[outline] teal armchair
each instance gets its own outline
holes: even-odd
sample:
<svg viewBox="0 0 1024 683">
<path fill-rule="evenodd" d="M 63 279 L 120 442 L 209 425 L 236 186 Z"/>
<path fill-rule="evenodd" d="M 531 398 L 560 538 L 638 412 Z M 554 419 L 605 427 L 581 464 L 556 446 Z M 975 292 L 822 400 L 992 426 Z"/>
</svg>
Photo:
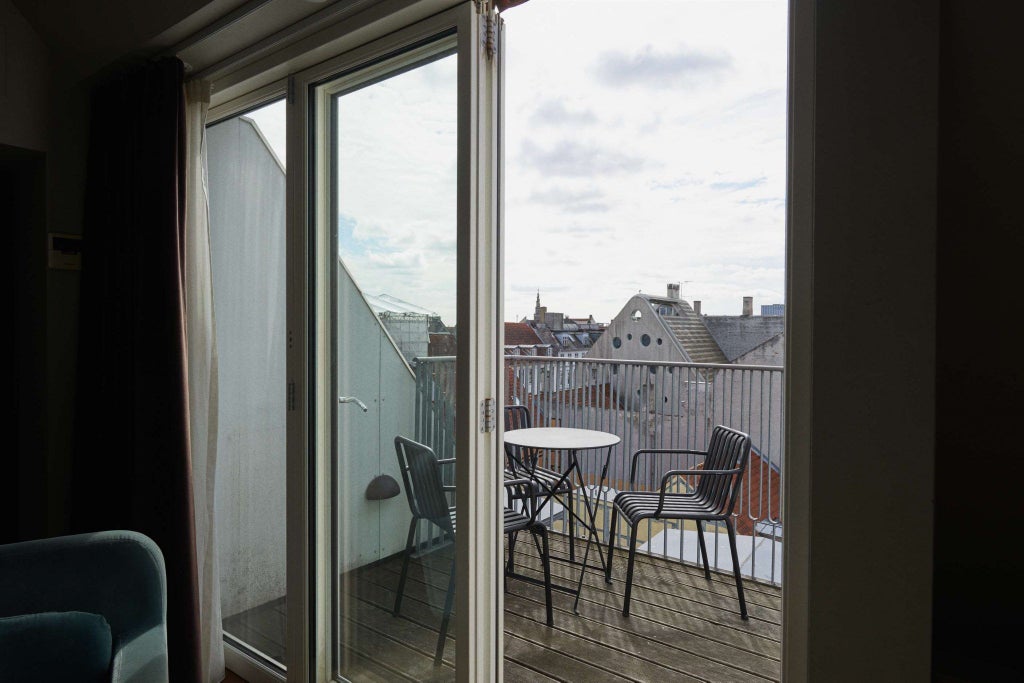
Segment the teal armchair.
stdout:
<svg viewBox="0 0 1024 683">
<path fill-rule="evenodd" d="M 125 531 L 110 531 L 0 545 L 0 681 L 86 680 L 140 683 L 167 683 L 168 677 L 166 618 L 166 577 L 162 554 L 154 542 L 142 534 Z"/>
</svg>

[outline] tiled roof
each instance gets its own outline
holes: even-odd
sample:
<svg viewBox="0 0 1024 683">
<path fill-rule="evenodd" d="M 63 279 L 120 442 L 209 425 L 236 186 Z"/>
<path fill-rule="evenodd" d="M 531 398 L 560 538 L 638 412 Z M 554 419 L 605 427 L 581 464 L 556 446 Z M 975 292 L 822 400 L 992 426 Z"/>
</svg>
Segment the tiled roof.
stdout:
<svg viewBox="0 0 1024 683">
<path fill-rule="evenodd" d="M 785 319 L 781 316 L 704 316 L 704 323 L 720 347 L 731 362 L 785 331 Z"/>
<path fill-rule="evenodd" d="M 559 347 L 560 343 L 551 330 L 547 328 L 541 328 L 533 330 L 536 335 L 541 339 L 541 343 Z"/>
<path fill-rule="evenodd" d="M 527 323 L 516 323 L 504 322 L 505 344 L 510 346 L 515 345 L 541 345 L 544 343 L 532 328 Z"/>
<path fill-rule="evenodd" d="M 698 363 L 714 363 L 723 364 L 729 361 L 699 316 L 694 312 L 689 303 L 683 300 L 674 300 L 668 301 L 647 297 L 655 303 L 670 303 L 676 313 L 669 315 L 659 313 L 661 318 L 693 362 Z M 655 311 L 658 306 L 654 305 Z"/>
</svg>

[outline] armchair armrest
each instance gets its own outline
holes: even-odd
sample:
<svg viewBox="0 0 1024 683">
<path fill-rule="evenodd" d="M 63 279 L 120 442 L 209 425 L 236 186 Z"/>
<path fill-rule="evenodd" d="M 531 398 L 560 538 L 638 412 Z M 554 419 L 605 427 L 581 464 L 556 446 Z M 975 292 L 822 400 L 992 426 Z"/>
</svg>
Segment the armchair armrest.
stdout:
<svg viewBox="0 0 1024 683">
<path fill-rule="evenodd" d="M 530 515 L 534 515 L 537 495 L 539 491 L 537 483 L 531 479 L 527 478 L 517 478 L 513 479 L 505 479 L 503 482 L 503 488 L 507 490 L 520 488 L 520 492 L 509 491 L 510 495 L 517 496 L 522 499 L 528 499 L 530 502 Z M 524 488 L 528 490 L 527 492 L 521 492 Z"/>
<path fill-rule="evenodd" d="M 629 482 L 631 489 L 635 482 L 635 476 L 639 457 L 643 455 L 677 454 L 684 455 L 707 455 L 706 451 L 687 449 L 641 449 L 633 453 L 631 465 Z"/>
<path fill-rule="evenodd" d="M 705 475 L 716 476 L 731 476 L 742 473 L 741 469 L 737 468 L 728 470 L 706 470 L 702 469 L 696 470 L 670 470 L 663 475 L 659 490 L 659 502 L 657 510 L 657 514 L 662 513 L 666 495 L 666 488 L 669 480 L 678 476 L 685 476 L 694 475 L 701 476 Z"/>
</svg>

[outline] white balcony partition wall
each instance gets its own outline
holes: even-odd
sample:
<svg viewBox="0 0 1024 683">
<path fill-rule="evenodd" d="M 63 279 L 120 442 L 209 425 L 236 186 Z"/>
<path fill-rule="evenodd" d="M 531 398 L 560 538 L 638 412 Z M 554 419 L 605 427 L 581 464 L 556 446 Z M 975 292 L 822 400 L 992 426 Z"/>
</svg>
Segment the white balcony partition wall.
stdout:
<svg viewBox="0 0 1024 683">
<path fill-rule="evenodd" d="M 208 156 L 211 240 L 219 365 L 218 471 L 216 500 L 222 613 L 227 635 L 237 637 L 251 610 L 276 601 L 280 603 L 280 638 L 248 643 L 269 658 L 283 663 L 284 597 L 286 593 L 285 496 L 286 457 L 285 352 L 285 170 L 252 118 L 235 117 L 208 127 Z"/>
<path fill-rule="evenodd" d="M 338 389 L 366 405 L 366 411 L 355 401 L 340 405 L 337 414 L 337 466 L 338 542 L 338 572 L 345 573 L 400 552 L 404 548 L 408 523 L 408 507 L 403 496 L 377 500 L 367 499 L 367 486 L 378 476 L 387 476 L 397 482 L 402 481 L 392 443 L 395 435 L 412 435 L 414 431 L 415 379 L 399 348 L 364 297 L 344 264 L 339 262 L 337 282 L 337 320 L 345 329 L 345 335 L 337 335 Z"/>
</svg>

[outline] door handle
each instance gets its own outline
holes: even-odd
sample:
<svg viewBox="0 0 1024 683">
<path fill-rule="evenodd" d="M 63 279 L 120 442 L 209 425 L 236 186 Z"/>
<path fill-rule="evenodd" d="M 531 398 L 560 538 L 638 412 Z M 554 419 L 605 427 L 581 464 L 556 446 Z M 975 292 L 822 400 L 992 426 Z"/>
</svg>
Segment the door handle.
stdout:
<svg viewBox="0 0 1024 683">
<path fill-rule="evenodd" d="M 363 412 L 368 412 L 368 407 L 359 398 L 352 396 L 339 396 L 338 400 L 339 404 L 350 403 L 355 403 L 361 408 Z"/>
</svg>

